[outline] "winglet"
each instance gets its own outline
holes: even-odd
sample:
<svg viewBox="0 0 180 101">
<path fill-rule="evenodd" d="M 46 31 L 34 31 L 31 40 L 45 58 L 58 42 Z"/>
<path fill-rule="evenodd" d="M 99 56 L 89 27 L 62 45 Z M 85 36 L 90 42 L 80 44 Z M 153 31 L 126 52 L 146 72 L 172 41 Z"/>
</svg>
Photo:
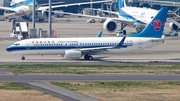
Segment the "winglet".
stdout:
<svg viewBox="0 0 180 101">
<path fill-rule="evenodd" d="M 97 37 L 101 37 L 102 35 L 102 31 L 100 31 L 98 35 L 97 36 Z"/>
<path fill-rule="evenodd" d="M 124 36 L 117 46 L 114 48 L 121 48 L 123 45 L 126 38 L 126 36 Z"/>
</svg>

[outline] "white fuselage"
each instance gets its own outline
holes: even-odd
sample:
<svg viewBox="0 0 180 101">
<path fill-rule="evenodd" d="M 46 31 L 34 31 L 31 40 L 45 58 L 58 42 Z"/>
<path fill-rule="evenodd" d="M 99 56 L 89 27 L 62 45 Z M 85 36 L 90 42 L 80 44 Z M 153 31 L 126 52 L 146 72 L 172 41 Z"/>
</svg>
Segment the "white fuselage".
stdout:
<svg viewBox="0 0 180 101">
<path fill-rule="evenodd" d="M 6 50 L 12 53 L 20 55 L 54 55 L 65 54 L 63 53 L 67 50 L 72 50 L 89 49 L 105 47 L 117 46 L 117 45 L 122 39 L 122 37 L 114 38 L 115 37 L 109 38 L 111 37 L 105 38 L 106 37 L 102 38 L 50 38 L 32 39 L 28 39 L 16 42 L 12 45 L 7 48 Z M 151 41 L 156 38 L 142 38 L 130 37 L 126 37 L 125 41 L 122 48 L 113 48 L 107 49 L 107 52 L 115 53 L 119 53 L 123 52 L 139 50 L 146 48 L 151 47 L 158 44 L 162 43 L 162 41 L 151 42 Z M 95 49 L 94 51 L 96 51 Z"/>
<path fill-rule="evenodd" d="M 16 15 L 27 15 L 28 16 L 32 14 L 32 5 L 24 5 L 20 6 L 16 8 L 14 8 L 15 10 Z"/>
<path fill-rule="evenodd" d="M 13 13 L 5 13 L 4 15 L 6 19 L 17 19 L 19 17 L 24 16 L 28 16 L 32 14 L 32 5 L 23 5 L 21 6 L 20 6 L 16 8 L 14 8 L 15 12 Z"/>
<path fill-rule="evenodd" d="M 126 19 L 130 19 L 134 21 L 135 25 L 136 23 L 137 20 L 141 22 L 137 22 L 137 24 L 141 24 L 142 23 L 143 24 L 144 22 L 144 25 L 149 24 L 154 17 L 158 12 L 158 10 L 155 10 L 150 8 L 146 8 L 132 7 L 124 7 L 120 9 L 122 10 L 122 11 L 126 13 L 126 14 L 121 13 L 123 12 L 118 12 L 120 13 L 119 16 L 122 16 L 126 18 Z"/>
</svg>

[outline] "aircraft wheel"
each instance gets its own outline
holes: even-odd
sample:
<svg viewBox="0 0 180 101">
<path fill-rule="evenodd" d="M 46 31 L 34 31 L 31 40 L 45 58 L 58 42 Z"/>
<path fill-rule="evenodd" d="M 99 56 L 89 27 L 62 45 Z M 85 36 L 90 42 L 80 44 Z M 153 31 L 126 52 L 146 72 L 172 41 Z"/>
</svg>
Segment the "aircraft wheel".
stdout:
<svg viewBox="0 0 180 101">
<path fill-rule="evenodd" d="M 39 19 L 39 22 L 42 22 L 42 19 Z"/>
<path fill-rule="evenodd" d="M 93 57 L 92 56 L 88 56 L 89 61 L 90 60 L 93 60 Z"/>
<path fill-rule="evenodd" d="M 126 35 L 126 30 L 123 30 L 123 35 Z"/>
<path fill-rule="evenodd" d="M 24 56 L 20 59 L 25 60 L 25 57 Z"/>
<path fill-rule="evenodd" d="M 177 34 L 176 32 L 174 36 L 178 36 L 178 32 Z"/>
</svg>

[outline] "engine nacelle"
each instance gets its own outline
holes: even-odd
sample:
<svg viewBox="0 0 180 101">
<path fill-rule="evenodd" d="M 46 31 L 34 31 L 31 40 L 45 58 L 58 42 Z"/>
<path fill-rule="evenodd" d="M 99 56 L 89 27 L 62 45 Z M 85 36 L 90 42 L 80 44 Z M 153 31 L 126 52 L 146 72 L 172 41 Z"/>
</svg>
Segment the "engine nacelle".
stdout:
<svg viewBox="0 0 180 101">
<path fill-rule="evenodd" d="M 24 14 L 26 13 L 22 10 L 20 9 L 15 12 L 15 13 L 19 15 L 19 14 L 22 15 L 20 14 Z"/>
<path fill-rule="evenodd" d="M 42 12 L 42 17 L 47 18 L 48 16 L 47 12 L 48 13 L 46 10 L 42 10 L 41 14 Z"/>
<path fill-rule="evenodd" d="M 66 51 L 65 52 L 65 58 L 70 59 L 78 59 L 82 57 L 82 55 L 81 51 L 72 50 L 68 50 Z"/>
<path fill-rule="evenodd" d="M 103 27 L 104 29 L 111 33 L 115 31 L 117 27 L 117 25 L 115 21 L 111 19 L 108 19 L 104 22 Z"/>
<path fill-rule="evenodd" d="M 171 22 L 169 24 L 170 29 L 173 30 L 177 30 L 178 28 L 178 26 Z"/>
</svg>

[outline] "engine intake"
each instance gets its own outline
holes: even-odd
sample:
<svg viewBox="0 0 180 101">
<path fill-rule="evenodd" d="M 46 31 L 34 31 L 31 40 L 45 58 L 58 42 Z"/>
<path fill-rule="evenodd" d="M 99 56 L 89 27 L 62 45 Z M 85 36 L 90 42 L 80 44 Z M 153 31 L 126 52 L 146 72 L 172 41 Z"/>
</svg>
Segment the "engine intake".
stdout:
<svg viewBox="0 0 180 101">
<path fill-rule="evenodd" d="M 111 19 L 108 19 L 104 22 L 103 27 L 104 29 L 111 33 L 115 31 L 117 27 L 117 25 L 115 21 Z"/>
<path fill-rule="evenodd" d="M 68 50 L 66 51 L 65 52 L 65 58 L 70 59 L 78 59 L 82 57 L 82 55 L 81 51 L 72 50 Z"/>
<path fill-rule="evenodd" d="M 171 22 L 169 24 L 170 29 L 173 30 L 177 30 L 178 28 L 178 26 Z"/>
</svg>

